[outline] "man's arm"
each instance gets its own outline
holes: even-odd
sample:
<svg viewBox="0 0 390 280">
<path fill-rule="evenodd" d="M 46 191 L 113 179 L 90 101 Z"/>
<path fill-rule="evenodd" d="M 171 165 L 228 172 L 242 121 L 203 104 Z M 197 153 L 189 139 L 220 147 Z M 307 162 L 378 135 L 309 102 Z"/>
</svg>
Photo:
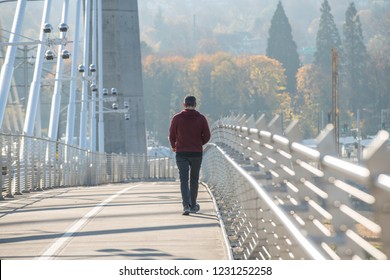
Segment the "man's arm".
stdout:
<svg viewBox="0 0 390 280">
<path fill-rule="evenodd" d="M 207 143 L 210 140 L 211 136 L 210 130 L 208 124 L 207 120 L 204 116 L 203 130 L 202 128 L 203 132 L 202 137 L 202 143 L 203 145 Z"/>
<path fill-rule="evenodd" d="M 174 119 L 174 117 L 171 122 L 170 128 L 169 131 L 169 139 L 171 147 L 174 152 L 176 152 L 176 123 Z"/>
</svg>

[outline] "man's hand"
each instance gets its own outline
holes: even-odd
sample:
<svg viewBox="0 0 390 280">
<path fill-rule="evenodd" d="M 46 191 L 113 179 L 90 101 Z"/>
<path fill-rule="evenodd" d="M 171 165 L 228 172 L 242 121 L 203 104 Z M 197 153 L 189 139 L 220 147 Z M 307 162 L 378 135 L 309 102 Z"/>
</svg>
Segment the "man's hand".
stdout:
<svg viewBox="0 0 390 280">
<path fill-rule="evenodd" d="M 176 147 L 172 148 L 172 151 L 175 152 L 176 152 Z"/>
</svg>

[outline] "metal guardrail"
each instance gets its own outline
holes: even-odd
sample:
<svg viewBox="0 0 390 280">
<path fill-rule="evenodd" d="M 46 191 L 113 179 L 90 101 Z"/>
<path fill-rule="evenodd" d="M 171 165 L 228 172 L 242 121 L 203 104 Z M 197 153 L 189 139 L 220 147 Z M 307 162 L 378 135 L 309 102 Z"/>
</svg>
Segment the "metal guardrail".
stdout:
<svg viewBox="0 0 390 280">
<path fill-rule="evenodd" d="M 336 157 L 333 125 L 328 125 L 316 138 L 317 150 L 305 146 L 300 143 L 297 122 L 292 122 L 288 128 L 282 133 L 276 116 L 267 126 L 264 121 L 264 115 L 256 121 L 244 116 L 221 119 L 212 128 L 212 138 L 205 150 L 202 171 L 202 181 L 208 185 L 218 204 L 227 234 L 230 240 L 235 259 L 389 259 L 390 252 L 390 155 L 387 149 L 389 133 L 381 130 L 365 152 L 362 165 L 353 164 Z"/>
<path fill-rule="evenodd" d="M 0 168 L 2 172 L 0 179 L 0 199 L 7 197 L 11 198 L 24 193 L 58 187 L 82 186 L 124 182 L 134 180 L 152 180 L 173 179 L 176 175 L 175 164 L 172 158 L 151 158 L 145 155 L 97 153 L 45 139 L 8 134 L 0 134 L 0 148 L 1 153 Z"/>
</svg>

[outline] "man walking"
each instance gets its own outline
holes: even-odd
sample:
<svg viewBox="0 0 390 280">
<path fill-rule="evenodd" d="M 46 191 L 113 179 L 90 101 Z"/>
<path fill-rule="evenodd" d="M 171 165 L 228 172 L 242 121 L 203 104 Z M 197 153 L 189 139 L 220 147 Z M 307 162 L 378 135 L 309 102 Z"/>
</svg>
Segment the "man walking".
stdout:
<svg viewBox="0 0 390 280">
<path fill-rule="evenodd" d="M 171 121 L 169 133 L 169 138 L 172 149 L 176 154 L 176 163 L 179 171 L 183 210 L 183 215 L 189 215 L 190 212 L 195 213 L 199 211 L 200 207 L 197 201 L 198 192 L 199 174 L 202 161 L 203 151 L 203 145 L 207 143 L 210 139 L 210 132 L 207 120 L 204 115 L 203 115 L 196 110 L 196 98 L 193 96 L 186 96 L 184 100 L 184 110 L 174 115 Z"/>
</svg>

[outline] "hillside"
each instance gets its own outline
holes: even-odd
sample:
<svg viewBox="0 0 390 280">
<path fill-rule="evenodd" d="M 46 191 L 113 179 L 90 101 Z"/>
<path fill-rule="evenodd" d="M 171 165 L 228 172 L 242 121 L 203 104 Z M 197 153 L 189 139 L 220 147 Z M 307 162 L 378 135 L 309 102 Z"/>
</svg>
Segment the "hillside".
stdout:
<svg viewBox="0 0 390 280">
<path fill-rule="evenodd" d="M 247 40 L 248 52 L 264 54 L 266 45 L 270 21 L 279 0 L 244 0 L 240 1 L 232 0 L 141 0 L 139 4 L 139 10 L 141 34 L 141 40 L 145 41 L 156 52 L 180 53 L 185 55 L 195 48 L 201 52 L 221 48 L 226 51 L 227 46 L 221 46 L 221 41 Z M 315 40 L 320 13 L 320 7 L 323 0 L 296 0 L 292 1 L 282 1 L 285 10 L 293 30 L 293 35 L 300 52 L 310 52 L 315 44 Z M 375 28 L 371 19 L 373 11 L 383 8 L 383 4 L 390 1 L 375 1 L 359 0 L 354 1 L 361 17 L 364 35 L 367 42 L 375 33 Z M 335 21 L 341 32 L 346 10 L 351 0 L 329 0 Z M 163 46 L 163 37 L 169 38 L 170 46 Z M 164 20 L 165 26 L 157 24 L 159 15 Z M 234 50 L 234 46 L 229 46 L 233 51 L 240 52 L 239 50 Z M 236 36 L 228 38 L 227 34 Z"/>
</svg>

